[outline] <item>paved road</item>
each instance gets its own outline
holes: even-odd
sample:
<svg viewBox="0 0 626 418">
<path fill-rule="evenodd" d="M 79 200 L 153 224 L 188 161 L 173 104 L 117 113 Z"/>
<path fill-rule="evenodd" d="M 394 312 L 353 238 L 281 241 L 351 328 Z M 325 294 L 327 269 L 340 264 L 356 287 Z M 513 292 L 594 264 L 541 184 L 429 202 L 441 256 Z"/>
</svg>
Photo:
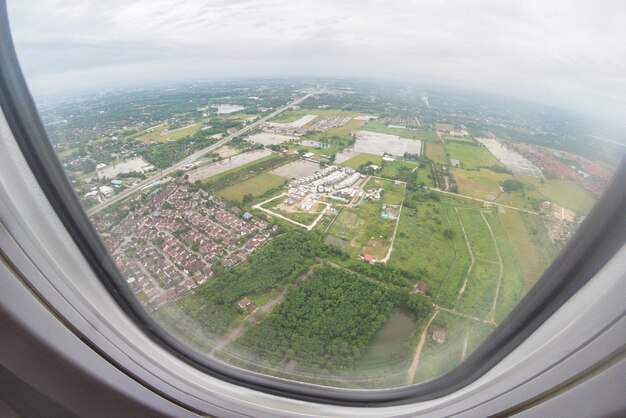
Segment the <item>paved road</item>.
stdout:
<svg viewBox="0 0 626 418">
<path fill-rule="evenodd" d="M 87 211 L 88 215 L 94 215 L 107 207 L 124 199 L 138 191 L 182 168 L 184 166 L 193 162 L 208 152 L 210 152 L 224 145 L 233 139 L 257 127 L 263 123 L 314 95 L 322 90 L 317 90 L 291 102 L 285 106 L 278 109 L 268 115 L 215 143 L 189 156 L 168 168 L 160 171 L 156 174 L 146 179 L 91 208 Z"/>
</svg>

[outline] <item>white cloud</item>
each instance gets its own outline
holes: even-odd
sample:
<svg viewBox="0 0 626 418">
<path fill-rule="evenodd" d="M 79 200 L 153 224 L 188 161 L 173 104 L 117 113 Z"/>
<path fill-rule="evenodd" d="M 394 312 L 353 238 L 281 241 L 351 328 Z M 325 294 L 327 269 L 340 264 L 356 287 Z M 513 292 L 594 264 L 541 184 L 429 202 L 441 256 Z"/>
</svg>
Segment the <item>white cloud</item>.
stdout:
<svg viewBox="0 0 626 418">
<path fill-rule="evenodd" d="M 626 107 L 626 46 L 626 5 L 621 1 L 585 1 L 549 0 L 503 1 L 499 0 L 459 1 L 420 0 L 391 3 L 387 1 L 275 0 L 204 1 L 200 0 L 129 0 L 123 1 L 21 0 L 9 3 L 9 14 L 20 59 L 33 89 L 50 93 L 70 87 L 92 89 L 142 82 L 242 76 L 329 75 L 406 78 L 413 81 L 436 82 L 565 104 L 603 114 L 624 115 Z"/>
</svg>

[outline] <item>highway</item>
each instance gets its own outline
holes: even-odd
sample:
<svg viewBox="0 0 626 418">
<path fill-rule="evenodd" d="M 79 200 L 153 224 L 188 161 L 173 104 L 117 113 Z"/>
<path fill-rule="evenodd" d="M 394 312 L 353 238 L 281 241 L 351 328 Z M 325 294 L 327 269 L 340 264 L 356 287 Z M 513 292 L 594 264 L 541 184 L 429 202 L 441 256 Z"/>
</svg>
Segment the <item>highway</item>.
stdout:
<svg viewBox="0 0 626 418">
<path fill-rule="evenodd" d="M 323 90 L 317 90 L 291 102 L 268 115 L 244 127 L 240 130 L 203 149 L 196 152 L 166 169 L 160 171 L 156 174 L 144 180 L 110 198 L 87 210 L 87 215 L 93 215 L 110 206 L 128 197 L 136 192 L 165 177 L 180 169 L 186 165 L 192 163 L 205 154 L 214 150 L 224 145 L 233 139 L 249 131 L 254 129 L 265 122 L 312 96 L 321 92 Z"/>
</svg>

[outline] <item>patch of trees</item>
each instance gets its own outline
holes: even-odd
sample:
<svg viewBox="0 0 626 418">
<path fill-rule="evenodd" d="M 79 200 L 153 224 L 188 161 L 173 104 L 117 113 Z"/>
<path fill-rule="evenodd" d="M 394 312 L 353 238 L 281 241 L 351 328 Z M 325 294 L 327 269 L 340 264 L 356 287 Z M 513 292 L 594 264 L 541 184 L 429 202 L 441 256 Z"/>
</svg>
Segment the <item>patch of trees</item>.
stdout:
<svg viewBox="0 0 626 418">
<path fill-rule="evenodd" d="M 239 170 L 235 170 L 203 183 L 200 186 L 204 189 L 211 192 L 215 192 L 247 180 L 263 172 L 268 171 L 285 164 L 295 159 L 293 155 L 278 154 L 277 155 L 273 155 L 269 158 L 243 167 Z"/>
<path fill-rule="evenodd" d="M 222 305 L 227 309 L 232 306 L 242 297 L 271 290 L 293 282 L 301 275 L 308 270 L 317 258 L 334 256 L 339 249 L 324 244 L 321 233 L 293 230 L 277 237 L 268 244 L 252 254 L 245 262 L 235 267 L 224 271 L 201 288 L 196 291 L 198 297 L 208 299 L 215 303 Z"/>
<path fill-rule="evenodd" d="M 118 174 L 117 177 L 119 179 L 129 178 L 133 178 L 146 179 L 146 175 L 144 173 L 136 171 L 130 171 L 132 172 L 122 173 Z"/>
<path fill-rule="evenodd" d="M 382 283 L 392 284 L 404 288 L 409 288 L 421 279 L 425 273 L 423 270 L 421 270 L 410 272 L 398 269 L 382 264 L 368 264 L 360 261 L 358 262 L 354 262 L 349 265 L 349 269 L 368 277 L 373 278 Z"/>
<path fill-rule="evenodd" d="M 502 182 L 502 188 L 503 188 L 505 192 L 510 192 L 514 191 L 521 190 L 524 188 L 524 184 L 521 182 L 517 180 L 512 179 L 508 179 Z"/>
<path fill-rule="evenodd" d="M 202 133 L 199 132 L 195 134 L 178 140 L 173 142 L 165 142 L 150 146 L 140 151 L 141 155 L 152 164 L 161 169 L 166 168 L 188 156 L 194 152 L 206 147 L 216 140 L 208 138 Z"/>
<path fill-rule="evenodd" d="M 431 175 L 436 187 L 441 188 L 445 188 L 445 183 L 443 167 L 440 165 L 433 162 L 432 164 L 431 162 Z"/>
<path fill-rule="evenodd" d="M 487 166 L 486 168 L 494 172 L 499 173 L 512 174 L 512 170 L 511 170 L 506 167 L 497 165 Z"/>
<path fill-rule="evenodd" d="M 331 370 L 351 368 L 368 346 L 375 332 L 382 327 L 395 304 L 392 294 L 379 285 L 360 279 L 354 274 L 341 270 L 327 267 L 319 269 L 301 286 L 289 292 L 288 296 L 282 304 L 260 324 L 250 329 L 235 343 L 235 347 L 241 349 L 253 363 L 280 364 L 291 357 L 297 361 L 300 367 Z"/>
<path fill-rule="evenodd" d="M 364 163 L 358 166 L 359 167 L 355 170 L 362 174 L 367 175 L 374 175 L 378 172 L 371 166 L 375 164 L 371 161 L 369 160 Z"/>
</svg>

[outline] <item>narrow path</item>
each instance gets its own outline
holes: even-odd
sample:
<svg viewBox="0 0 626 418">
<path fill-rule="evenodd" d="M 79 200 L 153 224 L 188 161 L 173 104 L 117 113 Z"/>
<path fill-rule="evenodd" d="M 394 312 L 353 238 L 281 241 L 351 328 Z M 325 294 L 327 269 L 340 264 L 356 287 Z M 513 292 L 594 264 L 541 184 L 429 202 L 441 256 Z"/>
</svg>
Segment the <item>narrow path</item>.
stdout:
<svg viewBox="0 0 626 418">
<path fill-rule="evenodd" d="M 439 310 L 435 310 L 429 321 L 426 325 L 420 336 L 420 339 L 416 347 L 412 362 L 410 367 L 407 372 L 407 384 L 411 385 L 413 382 L 422 351 L 426 338 L 428 331 L 428 329 L 432 322 L 439 312 Z"/>
<path fill-rule="evenodd" d="M 462 360 L 466 359 L 468 346 L 469 330 L 470 330 L 467 326 L 464 341 L 464 343 L 462 355 Z"/>
<path fill-rule="evenodd" d="M 455 207 L 455 211 L 456 211 L 464 238 L 470 255 L 471 261 L 470 266 L 469 266 L 462 286 L 457 297 L 455 305 L 455 310 L 459 303 L 461 298 L 465 291 L 469 277 L 475 263 L 475 258 L 472 251 L 463 223 L 458 211 L 458 208 Z"/>
<path fill-rule="evenodd" d="M 456 193 L 446 191 L 439 188 L 425 187 L 426 189 L 445 194 L 457 197 L 471 200 L 489 204 L 527 213 L 534 215 L 539 215 L 539 213 L 524 209 L 503 204 L 495 202 L 485 200 L 471 197 Z"/>
<path fill-rule="evenodd" d="M 390 259 L 392 252 L 398 228 L 404 201 L 406 193 L 406 183 L 404 183 L 404 188 L 402 200 L 400 204 L 398 215 L 398 218 L 396 219 L 396 223 L 393 234 L 391 240 L 389 249 L 386 255 L 380 262 L 385 263 Z"/>
<path fill-rule="evenodd" d="M 434 305 L 437 309 L 468 319 L 484 323 L 490 325 L 498 325 L 493 322 L 488 320 L 462 313 L 452 309 L 442 307 L 442 306 L 438 305 Z"/>
<path fill-rule="evenodd" d="M 496 250 L 496 254 L 498 258 L 500 270 L 494 298 L 490 314 L 490 318 L 493 323 L 494 320 L 496 307 L 502 280 L 503 276 L 503 263 L 497 242 L 496 241 L 495 236 L 491 227 L 489 223 L 485 217 L 483 212 L 481 210 L 480 214 L 487 226 L 494 244 Z"/>
</svg>

